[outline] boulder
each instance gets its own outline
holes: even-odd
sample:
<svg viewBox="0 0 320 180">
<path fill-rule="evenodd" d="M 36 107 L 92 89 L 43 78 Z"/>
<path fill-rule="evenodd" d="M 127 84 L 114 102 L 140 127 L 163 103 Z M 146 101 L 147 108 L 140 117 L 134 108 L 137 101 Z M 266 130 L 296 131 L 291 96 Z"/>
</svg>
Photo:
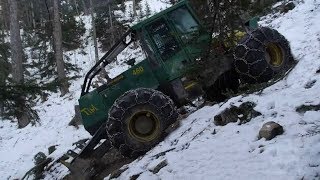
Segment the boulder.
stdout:
<svg viewBox="0 0 320 180">
<path fill-rule="evenodd" d="M 251 119 L 261 115 L 261 113 L 254 110 L 254 108 L 256 105 L 255 103 L 251 102 L 244 102 L 244 103 L 239 106 L 240 107 L 232 106 L 229 108 L 228 108 L 218 115 L 217 114 L 214 118 L 214 124 L 217 126 L 223 126 L 229 123 L 236 122 L 239 120 L 240 120 L 240 124 L 243 124 L 250 121 Z"/>
<path fill-rule="evenodd" d="M 295 4 L 292 2 L 288 2 L 290 3 L 285 4 L 282 9 L 281 12 L 282 13 L 286 13 L 295 8 Z"/>
<path fill-rule="evenodd" d="M 80 107 L 79 105 L 75 105 L 74 109 L 75 113 L 74 117 L 72 119 L 69 123 L 70 126 L 74 126 L 74 127 L 78 128 L 78 126 L 82 124 L 82 120 L 81 115 Z"/>
<path fill-rule="evenodd" d="M 284 131 L 282 126 L 279 124 L 275 122 L 271 121 L 266 123 L 262 126 L 262 127 L 259 132 L 259 139 L 261 138 L 265 138 L 266 140 L 270 140 L 279 135 L 283 134 Z"/>
</svg>

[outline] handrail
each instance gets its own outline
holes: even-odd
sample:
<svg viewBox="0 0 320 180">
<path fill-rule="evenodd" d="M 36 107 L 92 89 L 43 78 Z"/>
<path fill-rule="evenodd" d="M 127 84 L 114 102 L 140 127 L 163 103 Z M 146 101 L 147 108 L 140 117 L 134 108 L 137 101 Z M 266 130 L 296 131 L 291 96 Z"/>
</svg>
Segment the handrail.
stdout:
<svg viewBox="0 0 320 180">
<path fill-rule="evenodd" d="M 82 87 L 81 96 L 82 96 L 88 93 L 91 86 L 92 79 L 104 68 L 109 64 L 115 61 L 115 59 L 109 57 L 113 55 L 118 55 L 116 50 L 119 50 L 119 46 L 120 48 L 124 48 L 121 51 L 125 48 L 132 42 L 134 41 L 134 36 L 132 36 L 131 41 L 127 43 L 126 44 L 125 39 L 129 34 L 133 33 L 133 30 L 128 30 L 130 31 L 127 31 L 103 57 L 89 70 L 84 79 L 84 82 Z M 125 45 L 123 46 L 121 47 L 121 45 Z"/>
</svg>

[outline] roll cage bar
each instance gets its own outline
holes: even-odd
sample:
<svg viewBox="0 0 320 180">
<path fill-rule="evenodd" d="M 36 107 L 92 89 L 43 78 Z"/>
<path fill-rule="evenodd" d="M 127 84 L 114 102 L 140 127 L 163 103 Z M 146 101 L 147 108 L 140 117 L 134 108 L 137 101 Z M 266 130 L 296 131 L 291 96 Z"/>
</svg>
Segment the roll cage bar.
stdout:
<svg viewBox="0 0 320 180">
<path fill-rule="evenodd" d="M 81 96 L 83 96 L 89 92 L 91 86 L 92 80 L 96 75 L 100 73 L 102 69 L 103 69 L 109 64 L 115 61 L 118 54 L 122 52 L 128 45 L 135 41 L 135 31 L 131 29 L 132 30 L 127 31 L 115 44 L 89 71 L 86 75 L 84 79 L 84 82 L 82 87 Z M 127 39 L 128 35 L 131 35 L 131 38 L 129 42 L 126 42 L 126 37 Z"/>
</svg>

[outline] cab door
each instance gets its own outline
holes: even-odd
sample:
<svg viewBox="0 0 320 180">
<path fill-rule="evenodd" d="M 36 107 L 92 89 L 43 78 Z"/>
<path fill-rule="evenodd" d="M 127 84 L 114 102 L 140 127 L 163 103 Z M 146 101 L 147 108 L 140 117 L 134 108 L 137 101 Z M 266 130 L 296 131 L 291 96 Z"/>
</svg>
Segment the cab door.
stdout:
<svg viewBox="0 0 320 180">
<path fill-rule="evenodd" d="M 199 21 L 193 13 L 189 6 L 185 5 L 184 5 L 173 11 L 169 13 L 168 13 L 167 17 L 170 22 L 175 29 L 176 33 L 176 34 L 182 45 L 182 47 L 188 54 L 191 62 L 203 54 L 201 53 L 205 53 L 208 47 L 211 40 L 210 35 L 206 31 L 201 25 Z"/>
<path fill-rule="evenodd" d="M 160 62 L 161 66 L 154 72 L 157 77 L 160 81 L 165 82 L 181 77 L 184 73 L 185 68 L 185 64 L 189 59 L 187 54 L 179 42 L 179 41 L 175 35 L 175 30 L 168 23 L 167 19 L 163 17 L 154 21 L 145 27 L 146 32 L 148 37 L 146 41 L 150 41 L 151 47 L 152 49 L 156 50 L 155 57 Z"/>
</svg>

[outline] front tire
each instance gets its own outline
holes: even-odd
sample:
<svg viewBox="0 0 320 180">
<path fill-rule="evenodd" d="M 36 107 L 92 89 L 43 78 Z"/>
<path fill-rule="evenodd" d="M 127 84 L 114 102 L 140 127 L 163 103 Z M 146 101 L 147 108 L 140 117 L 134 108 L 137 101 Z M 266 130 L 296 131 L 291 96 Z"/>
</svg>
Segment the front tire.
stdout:
<svg viewBox="0 0 320 180">
<path fill-rule="evenodd" d="M 266 82 L 273 78 L 278 74 L 284 70 L 287 69 L 288 65 L 293 58 L 291 52 L 289 43 L 283 35 L 282 35 L 276 30 L 265 27 L 262 27 L 257 29 L 251 33 L 246 35 L 238 44 L 234 50 L 235 68 L 239 75 L 242 81 L 252 84 Z"/>
<path fill-rule="evenodd" d="M 134 158 L 145 153 L 161 141 L 164 137 L 165 131 L 171 124 L 175 122 L 178 117 L 178 114 L 173 102 L 169 97 L 158 91 L 151 89 L 142 88 L 129 91 L 125 93 L 117 99 L 112 107 L 110 108 L 108 121 L 106 126 L 108 136 L 113 146 L 119 150 L 121 154 L 127 157 L 132 157 Z"/>
</svg>

